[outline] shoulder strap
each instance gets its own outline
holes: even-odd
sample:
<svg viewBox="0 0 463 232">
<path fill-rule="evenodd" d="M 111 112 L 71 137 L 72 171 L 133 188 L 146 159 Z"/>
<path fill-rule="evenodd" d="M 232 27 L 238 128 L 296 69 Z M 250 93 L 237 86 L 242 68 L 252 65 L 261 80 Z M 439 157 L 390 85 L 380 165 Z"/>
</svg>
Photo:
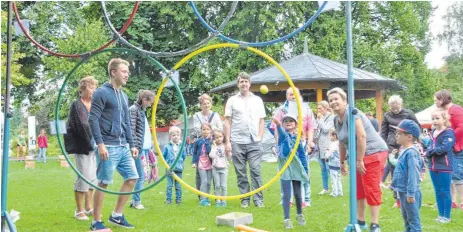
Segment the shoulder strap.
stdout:
<svg viewBox="0 0 463 232">
<path fill-rule="evenodd" d="M 212 123 L 211 122 L 215 115 L 215 112 L 212 112 L 212 113 L 208 120 L 208 123 Z"/>
</svg>

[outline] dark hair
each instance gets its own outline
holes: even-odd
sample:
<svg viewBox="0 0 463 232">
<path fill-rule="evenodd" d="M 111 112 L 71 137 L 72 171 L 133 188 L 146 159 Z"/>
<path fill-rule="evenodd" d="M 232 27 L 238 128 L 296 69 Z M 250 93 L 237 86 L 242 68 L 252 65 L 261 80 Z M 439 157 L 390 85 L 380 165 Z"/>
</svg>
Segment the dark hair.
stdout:
<svg viewBox="0 0 463 232">
<path fill-rule="evenodd" d="M 149 90 L 142 90 L 144 89 L 140 90 L 139 91 L 137 95 L 137 102 L 140 106 L 142 103 L 142 101 L 143 99 L 150 100 L 154 99 L 155 95 L 154 92 L 153 92 Z"/>
<path fill-rule="evenodd" d="M 372 113 L 371 112 L 367 112 L 366 115 L 367 116 L 372 116 Z"/>
<path fill-rule="evenodd" d="M 445 106 L 449 104 L 450 103 L 452 103 L 452 99 L 451 94 L 449 90 L 444 89 L 442 90 L 437 91 L 434 95 L 437 99 L 442 101 L 442 106 Z"/>
</svg>

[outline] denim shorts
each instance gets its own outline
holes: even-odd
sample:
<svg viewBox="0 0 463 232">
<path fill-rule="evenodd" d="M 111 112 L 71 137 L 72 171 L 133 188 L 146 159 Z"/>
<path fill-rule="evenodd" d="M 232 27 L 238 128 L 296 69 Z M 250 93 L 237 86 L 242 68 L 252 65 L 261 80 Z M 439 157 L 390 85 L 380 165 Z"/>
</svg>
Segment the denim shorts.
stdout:
<svg viewBox="0 0 463 232">
<path fill-rule="evenodd" d="M 113 180 L 114 173 L 116 168 L 125 181 L 132 179 L 139 179 L 134 159 L 128 146 L 116 146 L 114 147 L 107 147 L 108 153 L 108 159 L 103 161 L 98 153 L 98 149 L 96 150 L 97 166 L 97 175 L 98 183 L 107 184 L 112 184 Z"/>
<path fill-rule="evenodd" d="M 458 152 L 460 153 L 455 153 L 454 159 L 453 166 L 452 183 L 459 185 L 463 184 L 463 151 Z"/>
</svg>

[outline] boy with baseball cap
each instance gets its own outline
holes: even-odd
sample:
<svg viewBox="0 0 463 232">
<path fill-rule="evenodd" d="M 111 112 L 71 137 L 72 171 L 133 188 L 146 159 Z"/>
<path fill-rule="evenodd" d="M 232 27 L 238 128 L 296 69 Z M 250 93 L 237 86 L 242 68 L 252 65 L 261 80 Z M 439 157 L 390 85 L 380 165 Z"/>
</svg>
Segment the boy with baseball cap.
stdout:
<svg viewBox="0 0 463 232">
<path fill-rule="evenodd" d="M 401 145 L 403 149 L 399 155 L 394 172 L 391 187 L 393 190 L 398 192 L 400 202 L 400 206 L 405 226 L 406 231 L 422 231 L 419 214 L 421 205 L 420 174 L 423 164 L 421 160 L 419 151 L 413 143 L 418 140 L 420 133 L 420 128 L 414 121 L 406 119 L 400 122 L 398 126 L 394 127 L 397 131 L 396 137 L 397 143 Z"/>
</svg>

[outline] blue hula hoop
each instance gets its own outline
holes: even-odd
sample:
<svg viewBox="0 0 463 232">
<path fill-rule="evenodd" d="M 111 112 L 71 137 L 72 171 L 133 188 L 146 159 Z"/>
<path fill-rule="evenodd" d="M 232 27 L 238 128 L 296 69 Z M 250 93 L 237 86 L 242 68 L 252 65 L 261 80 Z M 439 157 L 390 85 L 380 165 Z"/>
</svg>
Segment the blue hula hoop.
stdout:
<svg viewBox="0 0 463 232">
<path fill-rule="evenodd" d="M 273 40 L 262 42 L 248 42 L 236 40 L 221 34 L 221 32 L 216 30 L 209 25 L 200 14 L 197 9 L 193 1 L 190 1 L 189 3 L 198 19 L 199 19 L 202 25 L 212 33 L 216 35 L 221 39 L 231 43 L 239 44 L 243 44 L 248 46 L 257 47 L 268 46 L 288 39 L 292 37 L 298 33 L 302 31 L 312 24 L 315 19 L 321 14 L 324 8 L 328 2 L 324 1 L 315 14 L 305 22 L 305 24 L 291 33 L 279 38 Z"/>
</svg>

